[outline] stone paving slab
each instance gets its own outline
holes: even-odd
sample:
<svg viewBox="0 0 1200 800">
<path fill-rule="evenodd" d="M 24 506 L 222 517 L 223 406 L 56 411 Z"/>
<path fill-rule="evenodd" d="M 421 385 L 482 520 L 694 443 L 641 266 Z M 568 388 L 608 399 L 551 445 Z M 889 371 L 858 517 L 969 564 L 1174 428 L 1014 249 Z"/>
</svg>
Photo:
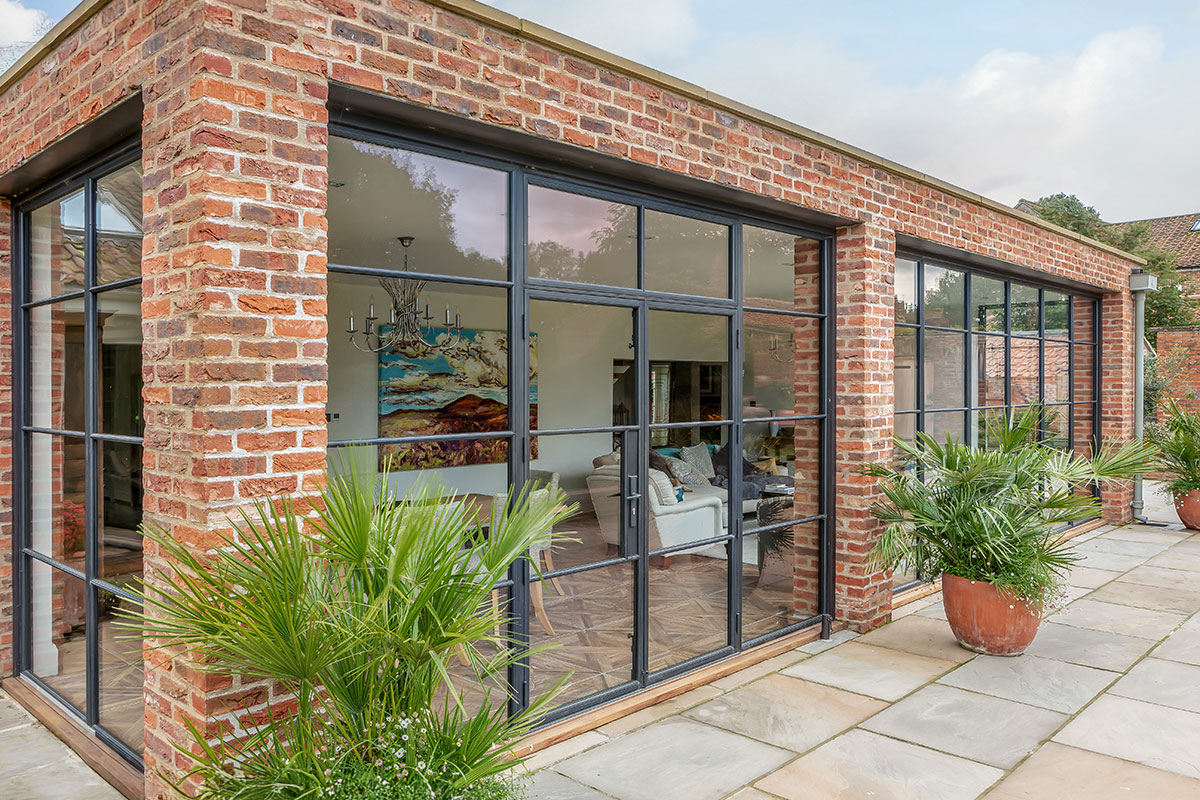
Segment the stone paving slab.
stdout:
<svg viewBox="0 0 1200 800">
<path fill-rule="evenodd" d="M 987 800 L 1143 800 L 1183 800 L 1200 798 L 1200 781 L 1127 761 L 1051 742 L 1046 744 L 1018 767 L 987 795 Z"/>
<path fill-rule="evenodd" d="M 1196 590 L 1150 586 L 1120 579 L 1111 582 L 1091 592 L 1087 599 L 1183 614 L 1188 614 L 1200 606 L 1200 575 L 1197 575 Z"/>
<path fill-rule="evenodd" d="M 16 800 L 58 800 L 62 798 L 77 798 L 91 800 L 123 800 L 123 796 L 84 763 L 75 753 L 8 697 L 0 692 L 0 798 Z"/>
<path fill-rule="evenodd" d="M 1147 658 L 1136 665 L 1111 688 L 1111 694 L 1200 713 L 1200 666 L 1153 658 Z"/>
<path fill-rule="evenodd" d="M 991 696 L 935 684 L 929 686 L 893 705 L 867 721 L 860 727 L 989 765 L 1006 769 L 1014 766 L 1067 720 L 1067 715 Z"/>
<path fill-rule="evenodd" d="M 1052 617 L 1055 623 L 1153 640 L 1158 640 L 1166 636 L 1184 619 L 1184 615 L 1097 601 L 1086 598 L 1072 603 Z"/>
<path fill-rule="evenodd" d="M 954 667 L 954 662 L 929 658 L 898 650 L 870 645 L 860 642 L 850 642 L 783 671 L 783 674 L 839 688 L 880 699 L 894 701 L 915 690 Z"/>
<path fill-rule="evenodd" d="M 1122 697 L 1106 694 L 1098 699 L 1053 737 L 1054 741 L 1154 767 L 1194 778 L 1200 777 L 1200 714 Z"/>
<path fill-rule="evenodd" d="M 1071 570 L 1067 579 L 1068 585 L 1086 588 L 1096 588 L 1121 576 L 1121 572 L 1099 569 L 1076 565 Z"/>
<path fill-rule="evenodd" d="M 944 622 L 917 614 L 903 618 L 859 637 L 858 642 L 895 649 L 931 658 L 959 663 L 969 660 L 974 654 L 962 648 Z"/>
<path fill-rule="evenodd" d="M 1050 622 L 1042 624 L 1026 655 L 1055 659 L 1081 665 L 1120 672 L 1126 670 L 1142 657 L 1154 644 L 1152 640 Z"/>
<path fill-rule="evenodd" d="M 825 744 L 758 782 L 755 787 L 787 800 L 886 798 L 890 800 L 969 800 L 976 797 L 1004 774 L 1001 770 L 884 736 L 856 729 Z"/>
<path fill-rule="evenodd" d="M 1186 625 L 1172 634 L 1153 651 L 1154 657 L 1196 665 L 1200 665 L 1200 629 L 1193 629 Z"/>
<path fill-rule="evenodd" d="M 1067 714 L 1075 713 L 1118 678 L 1119 673 L 1028 655 L 1015 658 L 980 656 L 941 678 L 939 683 L 1028 704 Z"/>
</svg>

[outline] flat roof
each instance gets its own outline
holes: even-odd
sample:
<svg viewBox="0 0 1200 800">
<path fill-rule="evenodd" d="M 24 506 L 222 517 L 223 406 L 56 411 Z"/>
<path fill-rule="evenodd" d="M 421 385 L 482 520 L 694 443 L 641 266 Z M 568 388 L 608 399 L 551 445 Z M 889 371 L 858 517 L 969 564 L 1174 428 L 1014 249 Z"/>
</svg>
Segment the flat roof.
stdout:
<svg viewBox="0 0 1200 800">
<path fill-rule="evenodd" d="M 1123 258 L 1135 264 L 1145 264 L 1144 259 L 953 184 L 719 94 L 692 83 L 607 51 L 549 28 L 473 0 L 427 0 L 430 4 L 623 73 L 761 125 L 796 137 L 990 210 Z M 0 92 L 7 91 L 57 45 L 111 0 L 83 0 L 0 76 Z"/>
</svg>

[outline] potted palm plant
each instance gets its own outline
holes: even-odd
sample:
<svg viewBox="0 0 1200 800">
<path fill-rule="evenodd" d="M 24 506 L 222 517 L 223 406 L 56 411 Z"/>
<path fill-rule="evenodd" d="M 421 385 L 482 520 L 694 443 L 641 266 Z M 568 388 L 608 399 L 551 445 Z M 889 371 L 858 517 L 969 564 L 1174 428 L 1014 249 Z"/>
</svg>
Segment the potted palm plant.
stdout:
<svg viewBox="0 0 1200 800">
<path fill-rule="evenodd" d="M 1159 456 L 1157 469 L 1171 476 L 1165 483 L 1164 488 L 1172 495 L 1177 513 L 1184 525 L 1191 529 L 1200 529 L 1200 412 L 1183 409 L 1171 399 L 1166 422 L 1149 425 L 1147 437 L 1159 447 Z"/>
<path fill-rule="evenodd" d="M 1061 532 L 1062 527 L 1098 516 L 1100 503 L 1091 490 L 1095 482 L 1129 478 L 1152 465 L 1153 446 L 1138 442 L 1104 447 L 1091 458 L 1064 452 L 1039 439 L 1039 432 L 1048 427 L 1049 410 L 1035 406 L 988 422 L 988 447 L 966 445 L 947 438 L 944 442 L 919 432 L 912 441 L 896 439 L 897 460 L 893 466 L 872 465 L 866 473 L 878 479 L 886 499 L 873 506 L 872 514 L 887 525 L 871 552 L 874 564 L 894 569 L 902 565 L 914 568 L 927 581 L 942 579 L 943 598 L 949 623 L 960 645 L 972 651 L 995 655 L 1018 655 L 1033 641 L 1042 618 L 1057 602 L 1066 573 L 1077 558 Z"/>
</svg>

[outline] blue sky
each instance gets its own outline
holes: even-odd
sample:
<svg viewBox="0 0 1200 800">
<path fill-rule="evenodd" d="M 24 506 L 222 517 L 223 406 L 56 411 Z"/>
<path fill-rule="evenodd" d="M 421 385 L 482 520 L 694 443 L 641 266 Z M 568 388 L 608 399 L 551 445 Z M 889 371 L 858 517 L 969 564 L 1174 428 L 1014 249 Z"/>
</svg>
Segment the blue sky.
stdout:
<svg viewBox="0 0 1200 800">
<path fill-rule="evenodd" d="M 1074 192 L 1112 221 L 1200 210 L 1200 0 L 1090 0 L 992 0 L 988 2 L 744 0 L 491 0 L 498 7 L 1006 203 L 1060 191 Z M 60 0 L 30 0 L 23 5 L 57 20 L 74 5 Z M 15 0 L 0 0 L 0 31 L 8 14 L 22 6 Z"/>
</svg>

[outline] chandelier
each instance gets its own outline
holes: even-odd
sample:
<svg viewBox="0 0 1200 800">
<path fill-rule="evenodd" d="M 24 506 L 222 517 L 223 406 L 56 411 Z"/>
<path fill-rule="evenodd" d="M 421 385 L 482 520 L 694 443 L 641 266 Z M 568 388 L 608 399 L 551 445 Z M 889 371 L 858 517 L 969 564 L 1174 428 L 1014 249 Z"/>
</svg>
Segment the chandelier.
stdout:
<svg viewBox="0 0 1200 800">
<path fill-rule="evenodd" d="M 350 311 L 347 333 L 352 344 L 360 351 L 377 353 L 386 351 L 402 353 L 407 356 L 421 356 L 438 352 L 449 352 L 459 348 L 462 343 L 462 327 L 460 310 L 456 309 L 452 319 L 449 303 L 445 308 L 444 325 L 434 326 L 428 303 L 421 307 L 420 297 L 428 281 L 408 278 L 380 278 L 379 283 L 389 297 L 389 323 L 386 329 L 378 324 L 373 295 L 361 331 L 356 329 L 354 310 Z M 411 236 L 397 237 L 403 248 L 403 272 L 409 272 L 409 249 L 415 238 Z"/>
<path fill-rule="evenodd" d="M 770 358 L 781 363 L 788 363 L 793 360 L 794 336 L 790 334 L 787 338 L 787 347 L 780 347 L 780 336 L 773 334 L 769 337 L 768 351 Z"/>
</svg>

